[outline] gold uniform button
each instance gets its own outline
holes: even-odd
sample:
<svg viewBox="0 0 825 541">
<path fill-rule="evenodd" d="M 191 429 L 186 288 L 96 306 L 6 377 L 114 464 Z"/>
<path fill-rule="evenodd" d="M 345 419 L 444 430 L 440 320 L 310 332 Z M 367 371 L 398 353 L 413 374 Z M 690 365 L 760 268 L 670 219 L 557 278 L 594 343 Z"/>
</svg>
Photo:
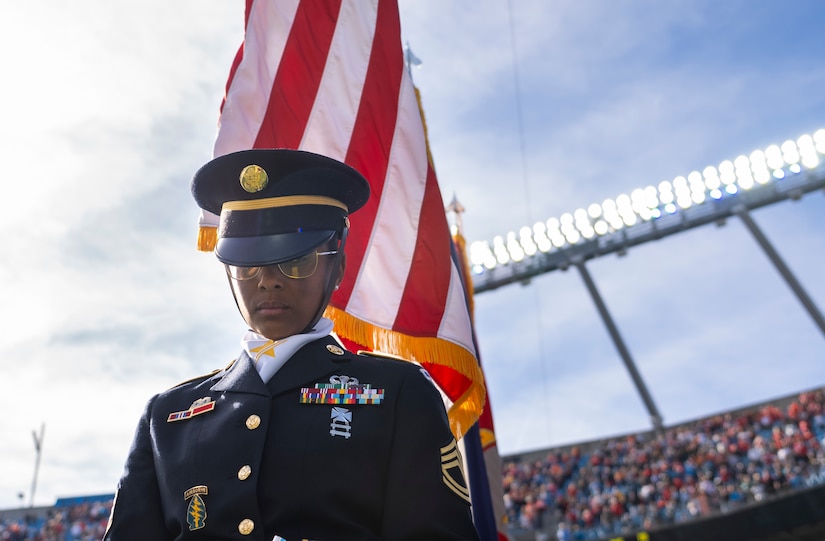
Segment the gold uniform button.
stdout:
<svg viewBox="0 0 825 541">
<path fill-rule="evenodd" d="M 243 465 L 239 470 L 237 475 L 239 480 L 244 480 L 248 479 L 251 474 L 252 471 L 250 466 L 248 465 Z"/>
<path fill-rule="evenodd" d="M 248 417 L 246 421 L 246 427 L 250 430 L 254 430 L 260 426 L 261 420 L 258 415 L 253 414 Z"/>
<path fill-rule="evenodd" d="M 244 519 L 239 523 L 238 527 L 238 531 L 243 535 L 247 535 L 251 534 L 254 529 L 254 522 L 250 519 Z"/>
</svg>

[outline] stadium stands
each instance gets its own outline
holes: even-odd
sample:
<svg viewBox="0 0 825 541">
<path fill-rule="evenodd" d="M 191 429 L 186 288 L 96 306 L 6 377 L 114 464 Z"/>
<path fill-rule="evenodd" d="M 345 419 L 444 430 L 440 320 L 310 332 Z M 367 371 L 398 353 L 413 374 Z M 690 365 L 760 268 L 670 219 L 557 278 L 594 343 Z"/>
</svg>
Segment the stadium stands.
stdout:
<svg viewBox="0 0 825 541">
<path fill-rule="evenodd" d="M 113 500 L 113 494 L 86 496 L 74 498 L 58 499 L 53 507 L 45 507 L 0 511 L 0 541 L 98 541 L 103 538 Z"/>
<path fill-rule="evenodd" d="M 503 472 L 506 506 L 513 536 L 517 539 L 557 539 L 561 541 L 575 541 L 622 538 L 636 539 L 636 532 L 652 532 L 699 519 L 729 514 L 747 507 L 759 506 L 767 514 L 780 496 L 825 483 L 825 412 L 825 393 L 820 389 L 733 412 L 728 412 L 669 428 L 660 434 L 650 433 L 633 434 L 586 444 L 504 458 Z M 823 491 L 815 491 L 809 498 L 822 497 Z M 640 538 L 655 540 L 656 536 L 645 533 Z"/>
<path fill-rule="evenodd" d="M 644 432 L 507 457 L 503 461 L 503 480 L 510 532 L 515 541 L 590 541 L 603 540 L 644 541 L 733 540 L 752 541 L 817 541 L 825 538 L 825 390 L 818 389 L 671 427 L 660 433 Z M 59 499 L 53 507 L 0 511 L 0 541 L 82 541 L 102 539 L 114 495 Z"/>
</svg>

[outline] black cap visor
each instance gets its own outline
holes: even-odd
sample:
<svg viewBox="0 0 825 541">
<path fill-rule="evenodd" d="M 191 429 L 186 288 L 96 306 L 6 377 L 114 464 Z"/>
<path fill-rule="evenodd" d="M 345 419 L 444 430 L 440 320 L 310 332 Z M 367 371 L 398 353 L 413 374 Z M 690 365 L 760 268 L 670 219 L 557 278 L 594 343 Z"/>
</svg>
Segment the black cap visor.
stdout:
<svg viewBox="0 0 825 541">
<path fill-rule="evenodd" d="M 224 237 L 218 239 L 215 251 L 218 260 L 225 264 L 236 266 L 263 266 L 272 265 L 300 257 L 308 253 L 322 244 L 333 239 L 335 235 L 335 230 L 320 230 L 275 234 L 263 236 L 239 237 Z"/>
</svg>

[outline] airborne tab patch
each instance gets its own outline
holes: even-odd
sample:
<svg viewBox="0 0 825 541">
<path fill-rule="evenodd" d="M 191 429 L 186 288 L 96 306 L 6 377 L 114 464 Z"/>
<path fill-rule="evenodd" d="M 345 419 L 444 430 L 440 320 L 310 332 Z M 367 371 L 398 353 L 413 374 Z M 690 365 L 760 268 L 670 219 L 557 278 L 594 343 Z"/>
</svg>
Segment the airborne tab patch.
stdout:
<svg viewBox="0 0 825 541">
<path fill-rule="evenodd" d="M 184 499 L 190 500 L 187 509 L 187 522 L 190 531 L 192 531 L 204 528 L 207 514 L 206 507 L 201 495 L 208 495 L 208 488 L 204 485 L 198 485 L 187 490 L 184 494 Z"/>
</svg>

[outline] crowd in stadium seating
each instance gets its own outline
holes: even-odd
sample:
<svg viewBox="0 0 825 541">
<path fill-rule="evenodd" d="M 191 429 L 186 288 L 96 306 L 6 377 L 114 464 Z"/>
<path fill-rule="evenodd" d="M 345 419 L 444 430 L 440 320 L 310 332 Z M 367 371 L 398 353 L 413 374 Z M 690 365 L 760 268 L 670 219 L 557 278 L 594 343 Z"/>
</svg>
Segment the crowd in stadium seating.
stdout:
<svg viewBox="0 0 825 541">
<path fill-rule="evenodd" d="M 636 435 L 606 440 L 585 452 L 579 447 L 551 451 L 542 460 L 527 462 L 510 460 L 503 463 L 503 481 L 508 519 L 514 532 L 550 532 L 560 541 L 583 541 L 624 534 L 728 511 L 751 502 L 761 502 L 773 496 L 798 488 L 825 483 L 825 391 L 802 393 L 785 408 L 769 405 L 750 411 L 723 414 L 669 429 L 659 435 Z M 112 503 L 109 499 L 54 507 L 47 514 L 30 516 L 21 520 L 0 520 L 0 541 L 95 541 L 102 538 Z"/>
<path fill-rule="evenodd" d="M 505 502 L 511 527 L 515 531 L 540 531 L 553 533 L 559 541 L 579 541 L 630 533 L 728 511 L 751 502 L 762 502 L 774 495 L 825 482 L 825 393 L 821 391 L 802 393 L 784 409 L 769 405 L 750 411 L 715 416 L 644 438 L 640 435 L 608 440 L 585 453 L 578 447 L 548 453 L 546 458 L 533 462 L 505 461 L 503 468 Z"/>
<path fill-rule="evenodd" d="M 85 502 L 65 507 L 56 507 L 50 510 L 45 516 L 35 513 L 19 520 L 0 520 L 0 541 L 98 541 L 103 538 L 113 500 Z"/>
</svg>

